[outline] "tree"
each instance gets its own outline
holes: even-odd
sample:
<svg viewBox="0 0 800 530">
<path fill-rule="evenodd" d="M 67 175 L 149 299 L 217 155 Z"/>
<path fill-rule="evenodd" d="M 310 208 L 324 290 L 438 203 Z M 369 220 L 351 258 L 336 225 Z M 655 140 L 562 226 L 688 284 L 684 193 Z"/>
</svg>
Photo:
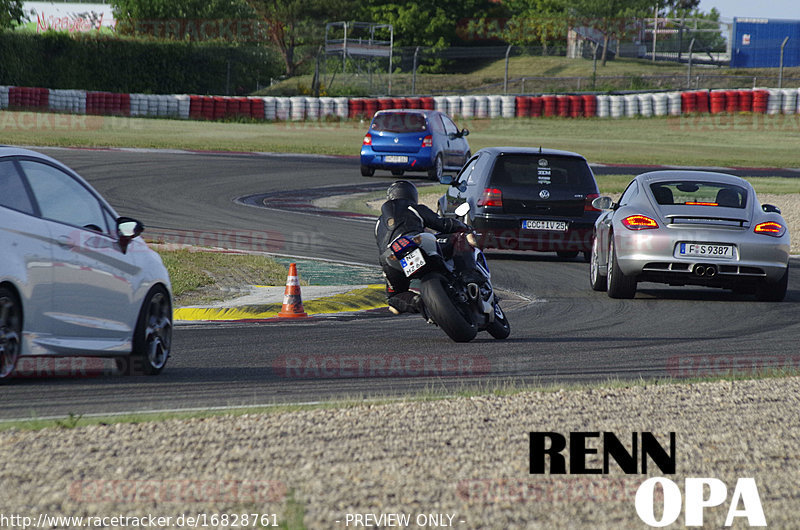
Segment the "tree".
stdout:
<svg viewBox="0 0 800 530">
<path fill-rule="evenodd" d="M 567 5 L 566 0 L 509 0 L 506 5 L 512 15 L 500 33 L 502 39 L 510 44 L 522 46 L 538 44 L 542 47 L 542 55 L 546 55 L 550 42 L 565 41 L 568 28 Z"/>
<path fill-rule="evenodd" d="M 360 16 L 365 20 L 373 22 L 393 25 L 395 42 L 399 46 L 422 46 L 440 48 L 456 45 L 460 39 L 458 30 L 460 23 L 486 16 L 493 6 L 491 0 L 420 0 L 416 2 L 403 2 L 395 0 L 367 0 L 361 10 Z"/>
<path fill-rule="evenodd" d="M 630 20 L 637 16 L 644 16 L 655 6 L 651 0 L 571 0 L 571 10 L 578 19 L 577 25 L 590 27 L 602 35 L 603 41 L 603 49 L 601 59 L 601 65 L 606 66 L 608 46 L 612 37 L 618 39 L 627 32 Z"/>
<path fill-rule="evenodd" d="M 137 28 L 150 28 L 155 21 L 221 20 L 227 20 L 231 21 L 254 18 L 254 13 L 244 0 L 112 0 L 113 11 L 117 24 L 116 28 L 118 33 L 132 35 L 137 33 Z M 182 32 L 178 32 L 176 37 L 181 38 L 186 37 Z"/>
<path fill-rule="evenodd" d="M 24 15 L 23 9 L 22 0 L 0 0 L 0 28 L 9 28 L 20 23 Z"/>
<path fill-rule="evenodd" d="M 115 18 L 118 22 L 141 20 L 157 20 L 173 18 L 184 19 L 216 19 L 233 18 L 253 16 L 252 10 L 247 4 L 245 0 L 112 0 L 113 11 Z"/>
<path fill-rule="evenodd" d="M 284 61 L 287 75 L 294 76 L 299 67 L 315 55 L 317 46 L 322 42 L 326 23 L 351 17 L 355 9 L 354 0 L 334 0 L 323 2 L 316 0 L 248 0 L 248 4 L 261 19 L 266 23 L 269 40 L 276 46 Z"/>
</svg>

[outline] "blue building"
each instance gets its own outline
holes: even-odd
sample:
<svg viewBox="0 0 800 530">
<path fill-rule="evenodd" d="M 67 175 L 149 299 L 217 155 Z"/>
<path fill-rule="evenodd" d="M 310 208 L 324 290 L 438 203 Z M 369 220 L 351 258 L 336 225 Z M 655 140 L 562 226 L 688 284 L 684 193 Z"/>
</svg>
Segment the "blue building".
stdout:
<svg viewBox="0 0 800 530">
<path fill-rule="evenodd" d="M 784 67 L 800 66 L 800 20 L 790 20 L 750 18 L 734 18 L 732 35 L 733 39 L 731 47 L 731 61 L 730 66 L 733 68 L 780 67 L 780 51 L 781 45 L 785 38 L 790 37 L 784 49 Z"/>
</svg>

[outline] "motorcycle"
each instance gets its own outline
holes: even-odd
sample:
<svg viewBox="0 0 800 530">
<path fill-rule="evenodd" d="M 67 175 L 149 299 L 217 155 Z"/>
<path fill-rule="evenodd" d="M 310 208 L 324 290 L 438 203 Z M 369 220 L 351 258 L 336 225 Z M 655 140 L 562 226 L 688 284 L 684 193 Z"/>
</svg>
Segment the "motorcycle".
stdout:
<svg viewBox="0 0 800 530">
<path fill-rule="evenodd" d="M 455 342 L 469 342 L 481 331 L 486 331 L 496 339 L 506 339 L 510 333 L 509 322 L 499 304 L 491 283 L 491 274 L 484 256 L 472 233 L 442 234 L 435 235 L 427 232 L 400 236 L 389 244 L 389 252 L 386 259 L 393 268 L 400 270 L 410 279 L 418 279 L 421 283 L 420 295 L 424 303 L 422 314 L 427 321 L 438 326 Z"/>
</svg>

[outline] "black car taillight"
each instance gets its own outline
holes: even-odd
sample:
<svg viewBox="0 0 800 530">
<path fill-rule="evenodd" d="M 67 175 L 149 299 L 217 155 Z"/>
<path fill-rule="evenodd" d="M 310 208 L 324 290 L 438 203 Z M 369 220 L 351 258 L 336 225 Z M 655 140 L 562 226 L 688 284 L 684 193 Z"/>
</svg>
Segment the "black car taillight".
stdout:
<svg viewBox="0 0 800 530">
<path fill-rule="evenodd" d="M 503 207 L 502 194 L 501 189 L 494 188 L 486 188 L 480 198 L 477 202 L 477 206 L 498 207 Z"/>
<path fill-rule="evenodd" d="M 584 211 L 602 212 L 602 210 L 595 208 L 592 204 L 593 200 L 601 195 L 597 193 L 586 194 L 584 206 Z"/>
</svg>

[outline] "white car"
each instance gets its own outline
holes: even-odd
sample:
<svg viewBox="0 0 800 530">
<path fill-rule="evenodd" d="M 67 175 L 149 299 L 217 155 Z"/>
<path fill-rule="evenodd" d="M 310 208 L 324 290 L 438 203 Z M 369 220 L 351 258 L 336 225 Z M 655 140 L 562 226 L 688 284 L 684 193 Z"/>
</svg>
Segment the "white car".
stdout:
<svg viewBox="0 0 800 530">
<path fill-rule="evenodd" d="M 0 334 L 0 382 L 11 377 L 19 356 L 51 356 L 112 357 L 129 373 L 157 374 L 163 369 L 170 354 L 172 327 L 172 296 L 168 273 L 159 256 L 139 237 L 144 227 L 137 220 L 118 216 L 112 207 L 82 178 L 58 161 L 33 151 L 10 147 L 0 147 Z"/>
</svg>

